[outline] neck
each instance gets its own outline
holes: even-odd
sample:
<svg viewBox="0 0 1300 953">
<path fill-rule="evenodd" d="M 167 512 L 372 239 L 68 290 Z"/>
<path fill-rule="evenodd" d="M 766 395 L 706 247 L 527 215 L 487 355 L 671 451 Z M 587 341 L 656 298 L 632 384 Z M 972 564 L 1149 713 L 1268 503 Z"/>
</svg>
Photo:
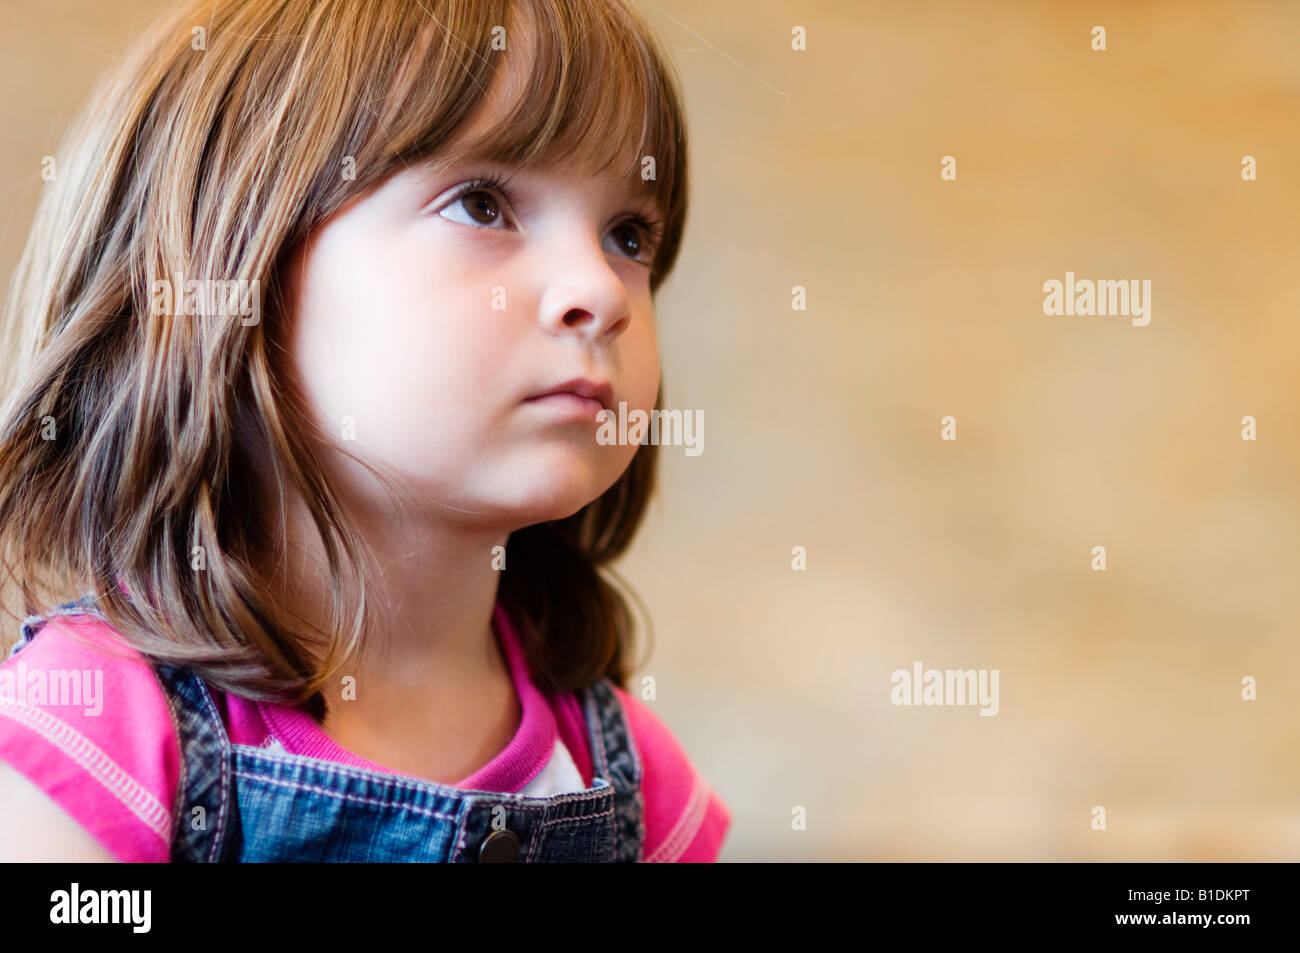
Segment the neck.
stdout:
<svg viewBox="0 0 1300 953">
<path fill-rule="evenodd" d="M 493 568 L 492 547 L 506 545 L 508 529 L 469 524 L 462 519 L 436 519 L 428 512 L 402 518 L 370 506 L 351 509 L 363 540 L 374 552 L 377 592 L 367 587 L 367 607 L 381 620 L 356 660 L 338 675 L 355 675 L 359 699 L 381 693 L 390 699 L 450 698 L 472 686 L 502 680 L 507 667 L 492 630 L 492 617 L 498 591 L 499 571 Z M 329 565 L 305 504 L 297 499 L 288 514 L 285 530 L 289 558 L 282 578 L 285 605 L 316 628 L 325 628 L 331 602 Z M 327 700 L 332 709 L 338 691 L 327 690 Z"/>
</svg>

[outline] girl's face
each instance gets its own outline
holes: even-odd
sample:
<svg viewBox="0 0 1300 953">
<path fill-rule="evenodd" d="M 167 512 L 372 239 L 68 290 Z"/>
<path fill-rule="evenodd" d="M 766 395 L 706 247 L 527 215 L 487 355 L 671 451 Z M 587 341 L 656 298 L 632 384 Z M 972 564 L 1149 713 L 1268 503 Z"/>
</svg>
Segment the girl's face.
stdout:
<svg viewBox="0 0 1300 953">
<path fill-rule="evenodd" d="M 296 250 L 289 267 L 288 348 L 315 418 L 347 448 L 395 469 L 424 501 L 442 507 L 442 517 L 514 528 L 570 515 L 609 489 L 630 463 L 639 445 L 600 445 L 595 405 L 574 410 L 575 401 L 529 399 L 577 377 L 608 386 L 608 407 L 652 410 L 661 374 L 649 282 L 652 237 L 628 222 L 636 216 L 658 217 L 642 184 L 608 169 L 600 176 L 571 167 L 506 168 L 474 161 L 440 172 L 412 166 L 343 208 Z M 382 499 L 355 469 L 343 475 L 352 493 Z M 499 173 L 508 181 L 504 190 L 474 182 Z"/>
</svg>

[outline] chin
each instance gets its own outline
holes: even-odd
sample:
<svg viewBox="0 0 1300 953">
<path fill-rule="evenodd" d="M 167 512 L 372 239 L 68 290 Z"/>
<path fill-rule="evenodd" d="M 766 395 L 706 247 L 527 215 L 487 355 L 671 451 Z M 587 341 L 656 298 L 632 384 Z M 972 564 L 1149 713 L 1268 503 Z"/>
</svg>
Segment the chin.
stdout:
<svg viewBox="0 0 1300 953">
<path fill-rule="evenodd" d="M 535 494 L 523 499 L 518 500 L 505 507 L 512 515 L 512 521 L 521 527 L 568 518 L 576 513 L 601 494 L 567 488 L 550 488 L 548 492 Z"/>
<path fill-rule="evenodd" d="M 616 482 L 620 472 L 606 472 L 609 468 L 596 468 L 571 464 L 567 466 L 534 468 L 531 472 L 513 474 L 517 490 L 510 508 L 516 510 L 520 517 L 528 520 L 528 525 L 567 518 L 598 498 Z"/>
</svg>

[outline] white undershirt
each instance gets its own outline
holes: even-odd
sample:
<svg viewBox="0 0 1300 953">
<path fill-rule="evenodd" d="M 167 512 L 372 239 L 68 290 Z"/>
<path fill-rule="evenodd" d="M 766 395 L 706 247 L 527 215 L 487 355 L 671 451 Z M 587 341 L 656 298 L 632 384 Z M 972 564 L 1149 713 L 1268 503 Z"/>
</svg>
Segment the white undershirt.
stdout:
<svg viewBox="0 0 1300 953">
<path fill-rule="evenodd" d="M 523 795 L 535 797 L 544 797 L 565 793 L 586 791 L 586 785 L 567 747 L 557 737 L 552 755 L 542 769 L 519 793 Z"/>
</svg>

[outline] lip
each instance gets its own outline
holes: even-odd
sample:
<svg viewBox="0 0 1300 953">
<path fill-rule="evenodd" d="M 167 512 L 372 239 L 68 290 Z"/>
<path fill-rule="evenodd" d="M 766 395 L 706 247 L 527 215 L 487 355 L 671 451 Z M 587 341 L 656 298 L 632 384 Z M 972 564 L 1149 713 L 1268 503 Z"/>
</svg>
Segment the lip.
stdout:
<svg viewBox="0 0 1300 953">
<path fill-rule="evenodd" d="M 547 394 L 527 399 L 525 403 L 545 409 L 566 418 L 586 420 L 594 420 L 603 409 L 599 401 L 593 398 L 583 397 L 568 391 Z"/>
<path fill-rule="evenodd" d="M 588 406 L 593 412 L 603 409 L 612 410 L 613 394 L 612 386 L 607 382 L 598 382 L 585 378 L 575 378 L 561 383 L 528 398 L 525 402 L 544 401 L 557 407 L 568 405 L 585 412 Z M 578 399 L 564 401 L 565 397 Z"/>
</svg>

